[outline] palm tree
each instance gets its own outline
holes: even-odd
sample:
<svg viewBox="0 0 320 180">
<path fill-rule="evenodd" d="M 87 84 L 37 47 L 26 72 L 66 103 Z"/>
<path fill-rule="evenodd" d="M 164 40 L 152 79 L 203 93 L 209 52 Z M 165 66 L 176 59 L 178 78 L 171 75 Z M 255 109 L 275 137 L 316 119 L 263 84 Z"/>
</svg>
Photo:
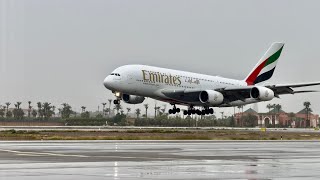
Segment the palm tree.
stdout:
<svg viewBox="0 0 320 180">
<path fill-rule="evenodd" d="M 76 112 L 71 110 L 73 109 L 72 108 L 69 104 L 65 103 L 60 104 L 62 105 L 61 112 L 61 117 L 65 119 L 69 118 L 70 116 L 70 115 L 74 114 L 75 118 L 76 116 Z"/>
<path fill-rule="evenodd" d="M 279 114 L 282 108 L 283 107 L 279 104 L 276 104 L 275 109 L 276 109 L 278 114 Z"/>
<path fill-rule="evenodd" d="M 279 119 L 280 110 L 281 112 L 282 106 L 279 104 L 272 104 L 274 105 L 269 106 L 273 108 L 274 118 L 272 118 L 272 122 L 274 126 L 275 129 L 275 127 L 276 115 L 277 117 L 277 114 Z"/>
<path fill-rule="evenodd" d="M 30 117 L 31 113 L 32 106 L 31 105 L 31 101 L 28 101 L 28 117 Z"/>
<path fill-rule="evenodd" d="M 33 109 L 32 111 L 32 115 L 35 119 L 37 115 L 37 111 Z"/>
<path fill-rule="evenodd" d="M 110 114 L 110 109 L 108 108 L 106 108 L 105 112 L 106 110 L 106 114 Z"/>
<path fill-rule="evenodd" d="M 239 105 L 238 107 L 237 105 L 238 111 L 238 113 L 240 113 L 241 107 L 241 105 Z"/>
<path fill-rule="evenodd" d="M 146 111 L 145 110 L 146 114 L 145 115 L 147 119 L 147 111 L 149 107 L 149 105 L 148 104 L 144 104 L 145 109 Z"/>
<path fill-rule="evenodd" d="M 127 111 L 127 117 L 128 115 L 131 110 L 132 109 L 128 107 L 127 109 L 126 107 Z"/>
<path fill-rule="evenodd" d="M 8 113 L 9 106 L 12 104 L 9 102 L 4 103 L 6 104 L 6 109 Z"/>
<path fill-rule="evenodd" d="M 81 106 L 82 112 L 83 114 L 85 112 L 86 108 L 85 106 Z"/>
<path fill-rule="evenodd" d="M 108 99 L 109 103 L 109 117 L 110 115 L 111 109 L 112 99 Z"/>
<path fill-rule="evenodd" d="M 53 107 L 52 105 L 51 107 L 51 103 L 45 102 L 42 104 L 42 110 L 41 108 L 42 114 L 46 120 L 47 119 L 50 118 L 54 114 Z"/>
<path fill-rule="evenodd" d="M 105 116 L 105 107 L 107 103 L 102 103 L 103 107 L 102 111 L 104 116 Z"/>
<path fill-rule="evenodd" d="M 237 107 L 239 111 L 240 116 L 239 117 L 241 122 L 240 123 L 242 124 L 242 120 L 243 112 L 244 105 L 241 105 L 237 106 Z M 242 125 L 241 125 L 241 126 L 242 126 Z"/>
<path fill-rule="evenodd" d="M 61 113 L 62 109 L 60 108 L 58 108 L 58 114 L 61 118 Z"/>
<path fill-rule="evenodd" d="M 311 112 L 310 105 L 312 104 L 308 101 L 304 102 L 303 104 L 305 107 L 306 113 L 305 127 L 307 127 L 307 124 L 306 123 L 309 122 L 309 112 Z"/>
<path fill-rule="evenodd" d="M 17 102 L 15 105 L 17 109 L 20 109 L 20 104 L 21 106 L 22 102 Z"/>
<path fill-rule="evenodd" d="M 241 113 L 243 113 L 243 111 L 244 105 L 240 105 L 236 107 L 239 109 L 239 113 L 241 109 Z"/>
<path fill-rule="evenodd" d="M 157 115 L 157 111 L 159 114 L 160 107 L 161 106 L 155 106 L 155 119 Z"/>
<path fill-rule="evenodd" d="M 270 110 L 273 106 L 270 104 L 269 104 L 265 107 L 267 107 L 269 111 L 268 111 L 270 114 Z"/>
<path fill-rule="evenodd" d="M 295 118 L 295 113 L 289 113 L 288 115 L 290 118 L 290 123 L 287 124 L 289 125 L 290 124 L 291 125 L 293 121 L 294 116 Z"/>
<path fill-rule="evenodd" d="M 117 114 L 119 114 L 119 111 L 122 110 L 122 106 L 120 104 L 116 104 L 114 108 L 115 110 L 116 108 Z"/>
<path fill-rule="evenodd" d="M 137 108 L 135 113 L 137 116 L 138 119 L 141 113 L 141 110 L 138 108 Z"/>
<path fill-rule="evenodd" d="M 56 105 L 55 107 L 53 104 L 52 108 L 52 112 L 55 117 L 55 115 Z"/>
<path fill-rule="evenodd" d="M 38 112 L 38 117 L 42 117 L 42 113 L 43 115 L 42 110 L 42 103 L 41 102 L 37 102 Z"/>
<path fill-rule="evenodd" d="M 224 117 L 224 112 L 220 112 L 222 116 L 221 120 L 222 119 L 223 121 Z"/>
<path fill-rule="evenodd" d="M 280 113 L 280 112 L 282 108 L 281 104 L 277 104 L 276 107 L 278 113 Z"/>
<path fill-rule="evenodd" d="M 2 115 L 0 116 L 3 117 L 4 117 L 6 109 L 6 107 L 4 106 L 0 107 L 3 109 L 0 110 Z"/>
</svg>

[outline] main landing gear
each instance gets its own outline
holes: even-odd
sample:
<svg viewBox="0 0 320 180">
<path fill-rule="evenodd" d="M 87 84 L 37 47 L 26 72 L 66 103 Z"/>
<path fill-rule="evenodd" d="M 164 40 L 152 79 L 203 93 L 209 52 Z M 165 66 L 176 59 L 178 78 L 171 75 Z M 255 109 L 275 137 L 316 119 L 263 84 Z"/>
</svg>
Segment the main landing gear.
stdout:
<svg viewBox="0 0 320 180">
<path fill-rule="evenodd" d="M 202 110 L 196 109 L 192 107 L 190 107 L 189 110 L 184 110 L 184 115 L 189 115 L 193 114 L 202 115 L 213 114 L 214 112 L 215 111 L 211 108 L 206 107 Z"/>
<path fill-rule="evenodd" d="M 184 110 L 183 113 L 185 115 L 189 115 L 193 114 L 202 115 L 213 114 L 214 112 L 214 110 L 213 109 L 208 107 L 203 107 L 205 108 L 201 110 L 199 109 L 195 109 L 192 105 L 188 110 Z M 176 107 L 174 104 L 172 109 L 169 109 L 169 114 L 173 114 L 178 113 L 180 112 L 180 108 L 176 108 Z"/>
<path fill-rule="evenodd" d="M 176 108 L 175 104 L 173 107 L 173 109 L 169 109 L 169 114 L 173 114 L 178 113 L 180 112 L 180 108 Z"/>
</svg>

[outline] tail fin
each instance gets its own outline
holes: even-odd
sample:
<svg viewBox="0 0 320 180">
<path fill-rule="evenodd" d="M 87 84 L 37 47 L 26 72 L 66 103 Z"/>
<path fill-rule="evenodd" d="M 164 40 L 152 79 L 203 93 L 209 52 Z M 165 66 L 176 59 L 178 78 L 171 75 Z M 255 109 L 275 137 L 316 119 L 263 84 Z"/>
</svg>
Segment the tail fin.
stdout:
<svg viewBox="0 0 320 180">
<path fill-rule="evenodd" d="M 246 81 L 248 85 L 253 85 L 267 80 L 271 78 L 275 69 L 275 68 L 284 45 L 284 43 L 278 42 L 274 42 L 270 47 L 253 69 L 247 77 L 246 77 L 245 81 Z"/>
</svg>

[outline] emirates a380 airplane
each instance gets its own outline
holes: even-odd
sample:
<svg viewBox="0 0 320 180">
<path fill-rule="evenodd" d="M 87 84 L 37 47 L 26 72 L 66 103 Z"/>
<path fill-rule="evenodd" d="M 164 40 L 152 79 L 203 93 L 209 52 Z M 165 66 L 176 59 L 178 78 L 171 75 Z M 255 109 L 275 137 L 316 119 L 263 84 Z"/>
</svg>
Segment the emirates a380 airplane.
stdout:
<svg viewBox="0 0 320 180">
<path fill-rule="evenodd" d="M 199 115 L 212 114 L 214 110 L 210 107 L 230 107 L 271 100 L 276 97 L 279 98 L 280 95 L 310 92 L 316 92 L 312 90 L 296 90 L 292 89 L 308 86 L 319 85 L 320 82 L 294 84 L 272 85 L 257 85 L 271 78 L 284 45 L 284 43 L 273 43 L 254 68 L 244 80 L 239 80 L 229 79 L 217 76 L 213 76 L 182 71 L 143 65 L 128 65 L 122 66 L 116 69 L 104 79 L 104 86 L 115 94 L 116 98 L 113 104 L 118 104 L 122 100 L 127 103 L 132 104 L 137 104 L 141 103 L 148 97 L 158 100 L 170 103 L 174 107 L 168 111 L 170 115 L 181 112 L 175 105 L 184 105 L 188 106 L 188 110 L 184 110 L 185 115 L 197 114 Z M 201 109 L 194 108 L 199 106 Z"/>
</svg>

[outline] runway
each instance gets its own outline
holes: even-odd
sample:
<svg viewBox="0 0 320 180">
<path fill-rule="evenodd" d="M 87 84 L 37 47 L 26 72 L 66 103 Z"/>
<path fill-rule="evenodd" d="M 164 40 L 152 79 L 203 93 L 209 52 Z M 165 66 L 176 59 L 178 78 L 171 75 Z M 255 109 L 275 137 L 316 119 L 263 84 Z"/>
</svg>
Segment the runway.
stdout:
<svg viewBox="0 0 320 180">
<path fill-rule="evenodd" d="M 52 141 L 48 142 L 44 141 L 15 142 L 4 141 L 0 141 L 0 179 L 6 180 L 21 179 L 27 180 L 36 179 L 137 179 L 320 179 L 320 143 L 315 141 Z"/>
</svg>

